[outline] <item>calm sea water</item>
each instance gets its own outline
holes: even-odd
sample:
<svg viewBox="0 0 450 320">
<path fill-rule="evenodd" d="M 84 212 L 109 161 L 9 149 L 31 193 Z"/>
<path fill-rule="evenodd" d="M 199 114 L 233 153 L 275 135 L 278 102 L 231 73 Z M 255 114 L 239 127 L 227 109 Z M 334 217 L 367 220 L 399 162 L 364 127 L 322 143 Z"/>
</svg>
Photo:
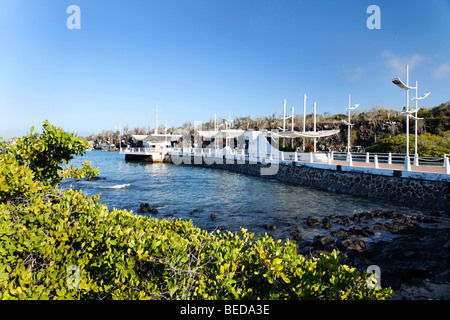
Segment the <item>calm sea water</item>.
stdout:
<svg viewBox="0 0 450 320">
<path fill-rule="evenodd" d="M 192 220 L 194 225 L 210 231 L 222 226 L 231 231 L 239 231 L 240 227 L 247 228 L 250 232 L 261 233 L 269 232 L 276 238 L 286 238 L 294 231 L 298 230 L 308 216 L 323 217 L 333 214 L 347 215 L 379 209 L 392 209 L 407 215 L 421 215 L 423 212 L 387 204 L 381 201 L 322 191 L 287 183 L 220 170 L 194 167 L 184 165 L 125 162 L 125 156 L 115 152 L 109 152 L 93 150 L 82 157 L 78 157 L 70 162 L 80 166 L 83 161 L 91 161 L 93 166 L 99 167 L 101 180 L 91 181 L 80 181 L 68 180 L 62 185 L 66 188 L 70 182 L 73 189 L 81 189 L 89 195 L 101 193 L 101 201 L 111 208 L 131 210 L 136 214 L 141 203 L 149 203 L 152 208 L 156 207 L 159 212 L 151 215 L 158 218 Z M 302 229 L 303 237 L 311 237 L 321 230 L 311 229 Z M 266 230 L 265 225 L 276 225 L 276 230 Z M 215 219 L 210 218 L 212 213 L 216 215 Z"/>
</svg>

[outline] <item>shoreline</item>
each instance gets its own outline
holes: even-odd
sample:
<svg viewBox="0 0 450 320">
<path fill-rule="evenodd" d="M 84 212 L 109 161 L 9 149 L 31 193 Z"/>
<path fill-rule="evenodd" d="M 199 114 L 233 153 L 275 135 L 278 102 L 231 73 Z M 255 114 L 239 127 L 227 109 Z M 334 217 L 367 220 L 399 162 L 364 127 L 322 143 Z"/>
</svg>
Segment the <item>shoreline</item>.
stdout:
<svg viewBox="0 0 450 320">
<path fill-rule="evenodd" d="M 340 251 L 341 263 L 354 267 L 359 270 L 366 270 L 369 265 L 377 265 L 381 271 L 381 287 L 390 287 L 394 290 L 393 300 L 427 300 L 431 299 L 450 300 L 450 225 L 446 222 L 441 222 L 438 212 L 431 213 L 429 217 L 405 216 L 394 211 L 382 210 L 377 210 L 370 212 L 362 212 L 351 217 L 346 216 L 332 215 L 321 220 L 310 217 L 306 218 L 303 224 L 304 228 L 317 228 L 321 229 L 320 235 L 316 236 L 311 240 L 301 240 L 301 231 L 297 236 L 298 253 L 314 258 L 322 252 L 331 252 L 335 249 Z M 338 230 L 330 228 L 334 225 L 338 225 Z M 378 237 L 383 233 L 385 237 Z"/>
<path fill-rule="evenodd" d="M 331 253 L 334 249 L 339 251 L 341 263 L 355 268 L 360 271 L 364 271 L 370 266 L 375 265 L 379 267 L 381 272 L 381 287 L 390 287 L 395 291 L 391 300 L 450 300 L 450 225 L 444 212 L 431 211 L 426 215 L 406 215 L 393 210 L 375 210 L 356 213 L 351 216 L 334 214 L 318 218 L 310 216 L 296 219 L 294 224 L 292 220 L 287 221 L 281 217 L 275 218 L 273 224 L 264 225 L 267 234 L 274 237 L 270 232 L 284 227 L 283 235 L 278 234 L 276 238 L 283 240 L 289 239 L 296 242 L 298 253 L 310 258 L 316 257 L 322 253 Z M 142 204 L 140 210 L 149 204 Z M 215 229 L 226 230 L 224 226 Z M 196 213 L 196 208 L 191 214 Z"/>
</svg>

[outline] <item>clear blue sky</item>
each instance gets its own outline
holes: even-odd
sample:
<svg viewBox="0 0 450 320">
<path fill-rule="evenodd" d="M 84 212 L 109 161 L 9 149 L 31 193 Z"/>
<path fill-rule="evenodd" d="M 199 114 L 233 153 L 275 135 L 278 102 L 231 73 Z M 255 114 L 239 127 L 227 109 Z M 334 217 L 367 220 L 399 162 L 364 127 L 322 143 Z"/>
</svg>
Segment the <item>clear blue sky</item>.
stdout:
<svg viewBox="0 0 450 320">
<path fill-rule="evenodd" d="M 27 133 L 32 125 L 39 130 L 45 119 L 67 130 L 86 135 L 121 125 L 155 127 L 155 104 L 159 105 L 160 124 L 167 122 L 168 126 L 178 126 L 187 121 L 207 121 L 215 116 L 261 116 L 283 112 L 283 99 L 287 100 L 288 111 L 293 104 L 296 114 L 303 114 L 303 94 L 307 93 L 308 113 L 312 112 L 312 104 L 316 100 L 318 113 L 343 113 L 348 104 L 348 94 L 352 94 L 352 103 L 360 103 L 359 109 L 369 109 L 376 105 L 400 109 L 405 103 L 405 92 L 392 84 L 391 79 L 397 75 L 406 82 L 405 64 L 410 64 L 410 85 L 419 80 L 419 96 L 430 90 L 432 94 L 423 101 L 423 106 L 435 106 L 450 99 L 450 0 L 418 0 L 374 1 L 356 0 L 335 1 L 307 0 L 186 0 L 182 1 L 122 0 L 0 0 L 0 136 L 6 138 Z M 74 4 L 81 8 L 81 30 L 69 30 L 66 25 L 67 7 Z M 369 30 L 365 22 L 371 15 L 365 12 L 372 3 L 381 8 L 381 30 Z"/>
</svg>

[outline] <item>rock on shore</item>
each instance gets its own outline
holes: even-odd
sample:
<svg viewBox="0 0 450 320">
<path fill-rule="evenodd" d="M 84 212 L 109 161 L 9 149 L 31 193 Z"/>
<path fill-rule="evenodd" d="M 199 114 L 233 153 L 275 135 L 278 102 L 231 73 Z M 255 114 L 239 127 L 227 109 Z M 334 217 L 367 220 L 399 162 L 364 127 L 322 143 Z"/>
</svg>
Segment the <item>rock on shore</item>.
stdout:
<svg viewBox="0 0 450 320">
<path fill-rule="evenodd" d="M 141 202 L 140 207 L 137 211 L 139 213 L 158 213 L 158 210 L 155 208 L 151 208 L 149 204 L 150 203 L 142 203 Z"/>
<path fill-rule="evenodd" d="M 330 252 L 337 248 L 341 254 L 341 262 L 355 267 L 359 270 L 366 270 L 369 265 L 378 265 L 381 270 L 381 286 L 390 287 L 394 290 L 394 299 L 450 299 L 450 225 L 431 217 L 404 216 L 394 211 L 379 210 L 370 212 L 363 212 L 350 217 L 346 216 L 332 215 L 324 218 L 320 224 L 319 219 L 311 217 L 305 219 L 305 228 L 317 228 L 321 230 L 321 234 L 316 236 L 310 241 L 297 241 L 300 254 L 313 257 L 317 256 L 322 252 Z M 327 230 L 332 226 L 338 226 L 338 230 Z M 388 236 L 380 239 L 380 232 Z"/>
</svg>

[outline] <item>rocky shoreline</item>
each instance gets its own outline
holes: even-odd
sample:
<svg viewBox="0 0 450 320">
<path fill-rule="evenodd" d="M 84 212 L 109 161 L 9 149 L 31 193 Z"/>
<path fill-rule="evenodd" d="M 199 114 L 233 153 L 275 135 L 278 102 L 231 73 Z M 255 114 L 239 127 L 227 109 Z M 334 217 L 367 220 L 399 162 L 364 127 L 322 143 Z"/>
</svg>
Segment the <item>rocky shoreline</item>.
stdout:
<svg viewBox="0 0 450 320">
<path fill-rule="evenodd" d="M 356 214 L 351 217 L 335 215 L 331 215 L 320 220 L 312 217 L 306 218 L 302 226 L 304 229 L 319 228 L 321 233 L 308 241 L 301 239 L 301 227 L 290 236 L 296 238 L 300 253 L 313 258 L 323 252 L 330 252 L 335 249 L 341 251 L 341 262 L 355 267 L 359 270 L 366 270 L 369 265 L 379 265 L 381 272 L 381 287 L 392 287 L 394 294 L 393 299 L 400 300 L 426 300 L 431 299 L 450 300 L 450 225 L 442 220 L 437 212 L 432 213 L 429 217 L 409 216 L 402 215 L 394 211 L 379 210 Z"/>
<path fill-rule="evenodd" d="M 405 215 L 393 210 L 376 210 L 369 212 L 362 212 L 351 216 L 335 214 L 318 218 L 309 216 L 305 218 L 299 217 L 292 219 L 280 217 L 274 219 L 273 224 L 266 224 L 262 226 L 268 234 L 282 230 L 282 234 L 277 233 L 277 238 L 289 238 L 296 241 L 299 253 L 311 258 L 316 257 L 321 253 L 336 250 L 340 252 L 341 263 L 354 267 L 359 270 L 365 270 L 372 265 L 378 266 L 381 271 L 381 287 L 392 287 L 394 292 L 393 299 L 398 300 L 450 300 L 450 226 L 449 219 L 444 212 L 431 211 L 428 215 Z M 152 207 L 147 203 L 141 203 L 138 213 L 158 213 L 157 209 Z M 211 221 L 216 220 L 216 214 L 212 213 L 210 217 Z M 194 209 L 189 215 L 197 214 L 199 209 Z M 215 229 L 226 230 L 223 226 Z"/>
</svg>

